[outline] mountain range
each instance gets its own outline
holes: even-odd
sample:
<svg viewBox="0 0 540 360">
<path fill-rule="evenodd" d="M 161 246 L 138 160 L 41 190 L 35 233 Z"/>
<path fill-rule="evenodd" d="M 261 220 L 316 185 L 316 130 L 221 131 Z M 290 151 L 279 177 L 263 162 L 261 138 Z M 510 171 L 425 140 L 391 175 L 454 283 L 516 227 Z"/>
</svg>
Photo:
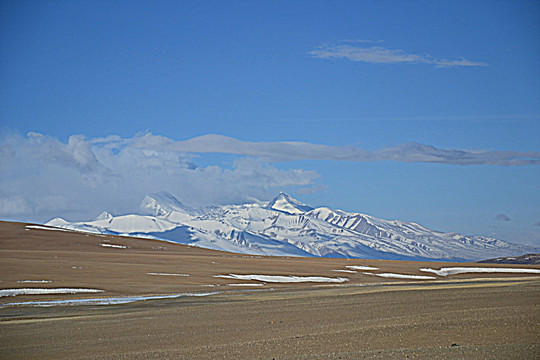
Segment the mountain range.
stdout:
<svg viewBox="0 0 540 360">
<path fill-rule="evenodd" d="M 460 261 L 485 259 L 491 257 L 510 256 L 539 251 L 540 249 L 525 245 L 519 245 L 492 238 L 480 236 L 466 236 L 453 232 L 447 233 L 431 230 L 417 223 L 397 220 L 384 220 L 369 215 L 335 210 L 325 207 L 313 208 L 281 192 L 273 201 L 236 205 L 214 206 L 202 209 L 195 209 L 186 206 L 169 193 L 161 192 L 145 196 L 140 207 L 140 213 L 117 216 L 104 212 L 92 221 L 69 222 L 61 218 L 52 219 L 47 225 L 68 229 L 96 233 L 147 237 L 207 248 L 239 253 L 263 255 L 331 257 L 383 259 Z"/>
</svg>

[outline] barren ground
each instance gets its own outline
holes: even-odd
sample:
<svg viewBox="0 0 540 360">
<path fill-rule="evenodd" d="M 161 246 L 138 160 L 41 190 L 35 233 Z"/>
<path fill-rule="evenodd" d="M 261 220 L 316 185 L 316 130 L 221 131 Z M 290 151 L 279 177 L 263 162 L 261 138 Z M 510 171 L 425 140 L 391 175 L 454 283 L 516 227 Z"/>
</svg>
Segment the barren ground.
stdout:
<svg viewBox="0 0 540 360">
<path fill-rule="evenodd" d="M 493 264 L 434 263 L 348 259 L 291 258 L 236 255 L 158 241 L 28 228 L 25 224 L 0 222 L 0 289 L 39 288 L 86 288 L 104 290 L 100 293 L 20 295 L 0 297 L 0 359 L 335 359 L 390 358 L 455 359 L 540 359 L 540 275 L 494 273 L 462 274 L 443 277 L 420 271 L 422 267 L 436 268 L 455 266 L 493 267 Z M 276 284 L 213 277 L 230 273 L 245 274 L 345 277 L 350 280 L 341 284 L 321 283 Z M 35 306 L 29 302 L 134 296 L 201 294 L 211 292 L 217 294 L 141 301 L 115 305 L 81 305 Z M 369 275 L 363 272 L 435 276 L 433 280 L 392 279 Z M 340 272 L 352 265 L 379 267 L 377 271 Z M 501 267 L 540 269 L 540 266 L 505 265 Z M 231 286 L 249 284 L 263 286 Z"/>
</svg>

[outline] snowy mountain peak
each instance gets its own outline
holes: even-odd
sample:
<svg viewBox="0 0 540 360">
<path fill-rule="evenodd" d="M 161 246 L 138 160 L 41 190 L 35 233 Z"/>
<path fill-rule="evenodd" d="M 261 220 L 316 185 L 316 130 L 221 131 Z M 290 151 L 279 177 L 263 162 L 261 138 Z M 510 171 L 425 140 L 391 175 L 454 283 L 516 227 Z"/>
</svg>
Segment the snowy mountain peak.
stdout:
<svg viewBox="0 0 540 360">
<path fill-rule="evenodd" d="M 59 217 L 58 217 L 49 221 L 46 225 L 58 227 L 63 227 L 69 225 L 70 223 L 64 219 Z"/>
<path fill-rule="evenodd" d="M 169 216 L 172 212 L 189 213 L 190 209 L 183 205 L 181 202 L 168 192 L 163 191 L 145 196 L 142 202 L 140 207 L 143 213 L 162 218 Z"/>
<path fill-rule="evenodd" d="M 105 220 L 109 220 L 113 218 L 113 216 L 109 213 L 105 211 L 104 211 L 94 219 L 94 221 Z"/>
<path fill-rule="evenodd" d="M 130 214 L 118 216 L 102 213 L 95 221 L 71 223 L 59 218 L 51 220 L 47 225 L 69 229 L 89 232 L 151 237 L 208 248 L 242 253 L 267 255 L 307 256 L 392 259 L 476 260 L 486 258 L 539 252 L 540 248 L 513 244 L 487 237 L 437 232 L 413 222 L 380 219 L 369 215 L 321 207 L 315 210 L 282 192 L 267 204 L 254 203 L 241 205 L 226 205 L 197 210 L 187 208 L 171 194 L 162 192 L 146 196 L 140 208 L 149 215 Z"/>
<path fill-rule="evenodd" d="M 268 209 L 276 210 L 282 212 L 290 214 L 302 214 L 309 211 L 313 210 L 313 208 L 305 204 L 304 204 L 288 195 L 280 191 L 280 194 L 270 202 L 267 206 Z"/>
</svg>

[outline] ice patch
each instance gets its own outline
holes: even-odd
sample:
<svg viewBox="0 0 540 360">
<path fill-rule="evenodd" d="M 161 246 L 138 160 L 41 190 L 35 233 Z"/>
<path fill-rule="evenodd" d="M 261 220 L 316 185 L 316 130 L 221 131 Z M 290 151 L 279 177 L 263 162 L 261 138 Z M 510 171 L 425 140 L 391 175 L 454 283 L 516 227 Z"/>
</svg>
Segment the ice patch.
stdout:
<svg viewBox="0 0 540 360">
<path fill-rule="evenodd" d="M 176 276 L 189 277 L 190 275 L 191 274 L 186 274 L 168 273 L 157 273 L 149 272 L 151 273 L 147 273 L 147 275 L 162 276 Z"/>
<path fill-rule="evenodd" d="M 62 229 L 63 228 L 50 227 L 35 225 L 28 225 L 27 224 L 26 229 L 36 229 L 43 230 L 60 231 L 64 231 L 71 232 L 74 230 Z"/>
<path fill-rule="evenodd" d="M 130 247 L 122 245 L 118 245 L 112 244 L 103 243 L 101 244 L 100 245 L 100 246 L 105 247 L 115 248 L 126 249 Z"/>
<path fill-rule="evenodd" d="M 49 288 L 51 289 L 43 288 L 22 288 L 20 289 L 0 289 L 0 297 L 14 296 L 21 295 L 31 295 L 54 294 L 64 294 L 87 293 L 92 293 L 103 292 L 104 290 L 93 289 L 77 288 Z"/>
<path fill-rule="evenodd" d="M 123 297 L 100 298 L 82 299 L 57 300 L 53 301 L 34 301 L 10 303 L 0 305 L 0 307 L 15 306 L 28 306 L 47 307 L 60 306 L 91 305 L 112 305 L 125 304 L 140 301 L 153 300 L 170 299 L 186 297 L 196 297 L 209 296 L 219 294 L 219 292 L 212 292 L 208 293 L 192 293 L 169 295 L 143 296 Z"/>
<path fill-rule="evenodd" d="M 264 286 L 264 284 L 260 283 L 244 283 L 236 284 L 232 283 L 234 284 L 228 284 L 228 286 L 243 287 L 251 287 Z"/>
<path fill-rule="evenodd" d="M 356 271 L 350 270 L 330 270 L 336 272 L 351 273 L 356 273 Z"/>
<path fill-rule="evenodd" d="M 376 267 L 366 266 L 360 265 L 362 266 L 351 265 L 353 266 L 346 266 L 347 268 L 355 270 L 363 270 L 367 271 L 372 270 L 378 270 L 380 269 Z"/>
<path fill-rule="evenodd" d="M 328 277 L 306 276 L 289 276 L 267 275 L 246 275 L 230 274 L 228 275 L 215 275 L 214 277 L 231 279 L 246 280 L 251 280 L 263 282 L 276 283 L 289 283 L 312 282 L 320 282 L 341 283 L 350 280 L 346 278 L 332 278 Z"/>
<path fill-rule="evenodd" d="M 442 268 L 439 270 L 428 268 L 421 268 L 420 271 L 429 272 L 433 273 L 437 275 L 445 277 L 449 275 L 452 275 L 464 273 L 529 273 L 540 274 L 540 269 L 531 269 L 509 268 L 499 268 L 477 267 L 452 267 L 448 268 Z"/>
<path fill-rule="evenodd" d="M 409 279 L 424 280 L 436 279 L 436 277 L 431 276 L 413 275 L 394 273 L 365 273 L 364 271 L 364 274 L 386 278 Z"/>
</svg>

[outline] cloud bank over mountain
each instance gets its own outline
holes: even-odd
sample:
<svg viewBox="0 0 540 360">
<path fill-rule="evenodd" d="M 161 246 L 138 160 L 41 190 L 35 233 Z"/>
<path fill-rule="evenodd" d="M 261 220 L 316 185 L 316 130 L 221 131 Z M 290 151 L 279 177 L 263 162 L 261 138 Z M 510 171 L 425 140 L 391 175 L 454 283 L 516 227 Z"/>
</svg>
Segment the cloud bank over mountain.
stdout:
<svg viewBox="0 0 540 360">
<path fill-rule="evenodd" d="M 251 142 L 220 135 L 206 135 L 179 141 L 167 137 L 145 133 L 129 138 L 115 136 L 89 139 L 81 135 L 73 135 L 65 142 L 50 136 L 32 132 L 25 136 L 7 135 L 0 140 L 0 217 L 11 219 L 46 220 L 54 214 L 70 214 L 74 219 L 86 219 L 99 213 L 105 208 L 121 213 L 136 209 L 144 194 L 164 190 L 176 195 L 189 205 L 199 206 L 240 203 L 256 199 L 267 199 L 284 188 L 296 188 L 300 194 L 325 189 L 324 184 L 316 183 L 321 175 L 315 170 L 285 163 L 290 161 L 311 160 L 368 162 L 383 161 L 449 164 L 454 165 L 485 165 L 518 166 L 540 164 L 540 152 L 493 151 L 448 149 L 440 149 L 433 146 L 416 143 L 401 144 L 394 147 L 371 151 L 355 146 L 333 146 L 303 142 Z M 205 162 L 206 154 L 235 154 L 230 162 L 217 161 Z"/>
<path fill-rule="evenodd" d="M 178 195 L 188 204 L 201 205 L 242 202 L 270 196 L 279 189 L 291 186 L 310 186 L 319 176 L 316 171 L 300 169 L 279 169 L 263 160 L 252 157 L 239 157 L 229 166 L 215 165 L 201 166 L 196 164 L 194 155 L 175 149 L 142 144 L 142 139 L 149 140 L 150 135 L 124 139 L 115 136 L 104 139 L 90 139 L 77 135 L 71 136 L 66 143 L 52 137 L 30 132 L 26 137 L 14 135 L 2 138 L 0 148 L 0 216 L 4 218 L 48 220 L 53 214 L 70 213 L 72 217 L 82 219 L 97 215 L 106 207 L 120 213 L 136 208 L 146 193 L 165 190 Z"/>
</svg>

